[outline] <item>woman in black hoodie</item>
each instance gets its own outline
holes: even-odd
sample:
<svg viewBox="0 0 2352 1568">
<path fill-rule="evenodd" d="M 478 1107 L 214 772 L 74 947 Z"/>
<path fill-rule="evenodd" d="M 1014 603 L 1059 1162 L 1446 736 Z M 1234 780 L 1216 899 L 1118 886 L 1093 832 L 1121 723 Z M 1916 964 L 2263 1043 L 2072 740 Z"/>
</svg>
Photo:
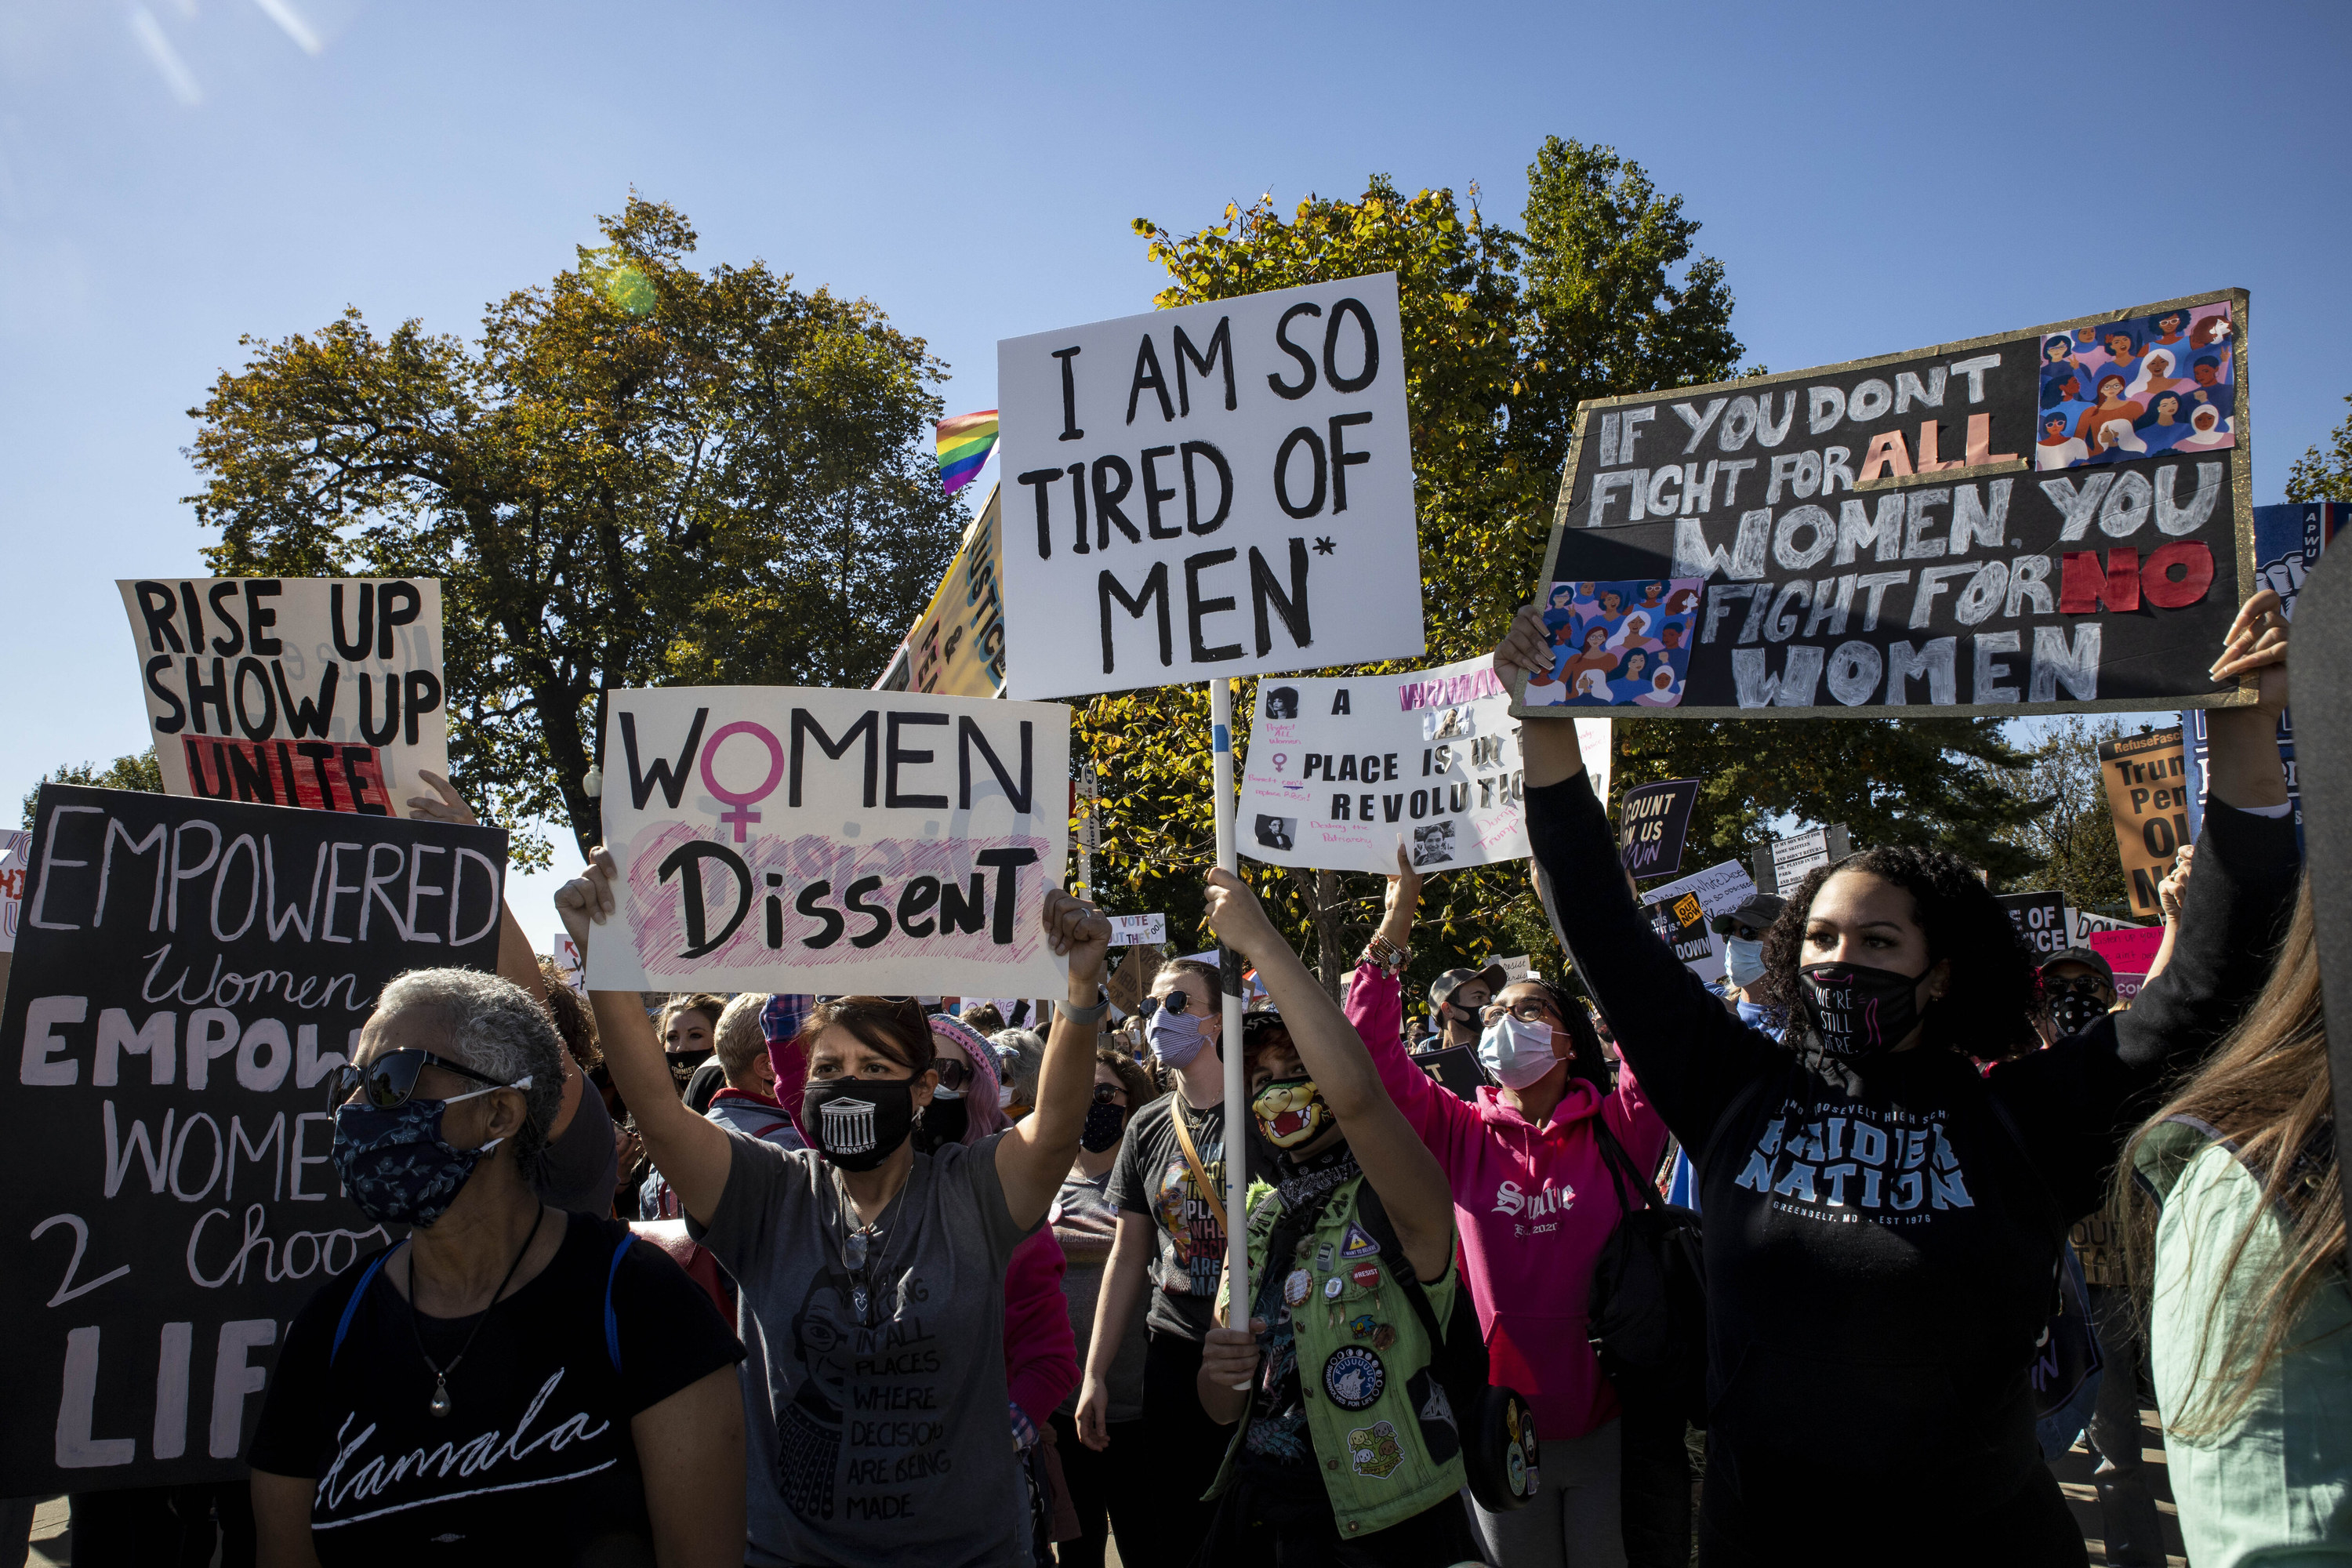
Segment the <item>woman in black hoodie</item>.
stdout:
<svg viewBox="0 0 2352 1568">
<path fill-rule="evenodd" d="M 2036 1446 L 2029 1375 L 2069 1223 L 2096 1209 L 2122 1142 L 2167 1078 L 2206 1055 L 2263 982 L 2294 881 L 2296 850 L 2273 734 L 2285 697 L 2285 620 L 2267 592 L 2248 600 L 2213 670 L 2217 679 L 2261 671 L 2257 704 L 2212 711 L 2210 805 L 2173 962 L 2135 1003 L 2044 1050 L 2032 1050 L 2038 996 L 2031 959 L 1972 867 L 1942 851 L 1878 848 L 1808 876 L 1766 937 L 1766 999 L 1792 1016 L 1786 1045 L 1739 1023 L 1656 936 L 1629 893 L 1606 813 L 1587 782 L 1571 725 L 1531 718 L 1523 725 L 1528 828 L 1548 903 L 1574 963 L 1666 1124 L 1696 1156 L 1703 1194 L 1709 1316 L 1708 1465 L 1700 1531 L 1703 1563 L 2083 1563 L 2085 1549 Z M 1547 659 L 1541 617 L 1524 609 L 1495 658 L 1505 677 Z M 1982 1075 L 1969 1059 L 2010 1058 Z"/>
</svg>

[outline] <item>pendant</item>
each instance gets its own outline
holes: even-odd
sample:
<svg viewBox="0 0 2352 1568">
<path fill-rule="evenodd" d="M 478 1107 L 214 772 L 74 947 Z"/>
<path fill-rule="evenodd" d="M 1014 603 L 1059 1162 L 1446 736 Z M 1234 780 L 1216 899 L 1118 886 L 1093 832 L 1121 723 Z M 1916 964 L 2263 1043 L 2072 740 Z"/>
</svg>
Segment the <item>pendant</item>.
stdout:
<svg viewBox="0 0 2352 1568">
<path fill-rule="evenodd" d="M 446 1385 L 446 1375 L 436 1372 L 436 1387 L 428 1406 L 429 1414 L 437 1418 L 446 1418 L 451 1412 L 453 1405 Z"/>
<path fill-rule="evenodd" d="M 853 1288 L 852 1301 L 855 1311 L 861 1321 L 867 1317 L 869 1298 L 866 1287 L 861 1283 Z"/>
</svg>

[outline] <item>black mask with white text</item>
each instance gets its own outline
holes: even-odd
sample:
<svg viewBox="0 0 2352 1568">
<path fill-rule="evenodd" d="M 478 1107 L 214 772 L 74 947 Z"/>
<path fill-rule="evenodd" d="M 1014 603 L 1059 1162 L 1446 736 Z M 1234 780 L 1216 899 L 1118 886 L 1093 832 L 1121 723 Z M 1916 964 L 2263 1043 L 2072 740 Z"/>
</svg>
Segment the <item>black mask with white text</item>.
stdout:
<svg viewBox="0 0 2352 1568">
<path fill-rule="evenodd" d="M 802 1124 L 804 1135 L 830 1163 L 845 1171 L 861 1172 L 876 1168 L 907 1140 L 913 1128 L 915 1110 L 911 1099 L 912 1079 L 885 1079 L 845 1077 L 808 1081 L 804 1089 Z"/>
<path fill-rule="evenodd" d="M 1825 1056 L 1851 1062 L 1883 1057 L 1908 1037 L 1924 1016 L 1916 998 L 1920 978 L 1871 966 L 1847 963 L 1819 963 L 1801 969 L 1803 1006 Z"/>
</svg>

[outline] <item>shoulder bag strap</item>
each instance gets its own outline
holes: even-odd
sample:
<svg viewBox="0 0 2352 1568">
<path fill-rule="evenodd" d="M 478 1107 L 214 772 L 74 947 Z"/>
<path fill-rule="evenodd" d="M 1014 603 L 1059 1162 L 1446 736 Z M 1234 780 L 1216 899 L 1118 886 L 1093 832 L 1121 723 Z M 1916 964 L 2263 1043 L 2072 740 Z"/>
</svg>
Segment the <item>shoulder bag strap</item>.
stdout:
<svg viewBox="0 0 2352 1568">
<path fill-rule="evenodd" d="M 1359 1184 L 1355 1214 L 1389 1258 L 1391 1278 L 1399 1285 L 1429 1338 L 1433 1363 L 1446 1341 L 1423 1285 L 1405 1254 L 1376 1190 L 1367 1177 Z"/>
<path fill-rule="evenodd" d="M 1171 1108 L 1171 1117 L 1190 1173 L 1199 1191 L 1202 1194 L 1221 1228 L 1230 1231 L 1223 1201 L 1214 1184 L 1210 1179 L 1197 1151 L 1186 1120 L 1181 1089 Z"/>
</svg>

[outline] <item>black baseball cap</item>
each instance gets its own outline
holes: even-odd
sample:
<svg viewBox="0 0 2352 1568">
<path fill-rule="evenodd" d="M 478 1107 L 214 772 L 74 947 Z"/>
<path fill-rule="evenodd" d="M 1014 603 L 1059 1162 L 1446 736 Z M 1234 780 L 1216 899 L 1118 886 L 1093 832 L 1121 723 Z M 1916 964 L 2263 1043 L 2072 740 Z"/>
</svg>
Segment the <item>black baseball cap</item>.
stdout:
<svg viewBox="0 0 2352 1568">
<path fill-rule="evenodd" d="M 1735 927 L 1743 926 L 1760 932 L 1770 926 L 1785 909 L 1785 900 L 1759 892 L 1750 894 L 1733 911 L 1714 917 L 1710 923 L 1711 930 L 1718 935 L 1727 935 Z"/>
<path fill-rule="evenodd" d="M 1507 973 L 1500 963 L 1490 963 L 1482 969 L 1456 968 L 1443 973 L 1432 983 L 1429 992 L 1430 1005 L 1434 1009 L 1448 1005 L 1457 990 L 1475 982 L 1485 982 L 1491 995 L 1507 984 Z"/>
<path fill-rule="evenodd" d="M 2063 962 L 2078 963 L 2096 972 L 2112 989 L 2114 983 L 2114 972 L 2111 963 L 2095 950 L 2085 947 L 2069 947 L 2041 960 L 2037 966 L 2037 974 Z"/>
</svg>

